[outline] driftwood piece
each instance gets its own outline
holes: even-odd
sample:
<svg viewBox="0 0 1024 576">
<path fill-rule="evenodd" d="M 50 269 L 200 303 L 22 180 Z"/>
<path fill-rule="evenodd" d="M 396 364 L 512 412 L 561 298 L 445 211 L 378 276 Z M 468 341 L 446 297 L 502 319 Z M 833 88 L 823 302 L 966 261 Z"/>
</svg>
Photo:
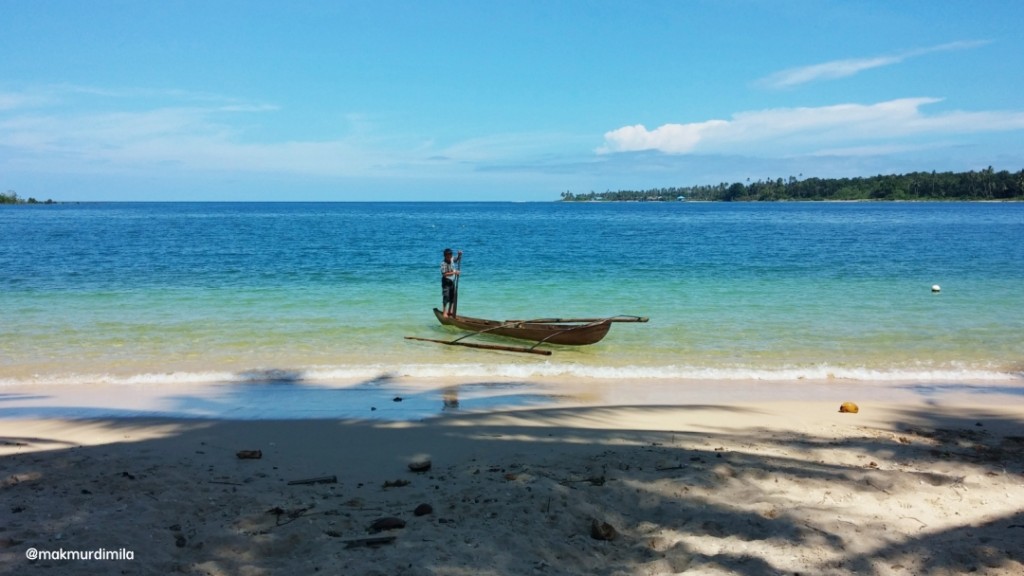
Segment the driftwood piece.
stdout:
<svg viewBox="0 0 1024 576">
<path fill-rule="evenodd" d="M 374 547 L 392 543 L 396 540 L 397 536 L 378 536 L 374 537 L 371 537 L 355 539 L 345 541 L 345 548 L 368 547 Z"/>
<path fill-rule="evenodd" d="M 368 529 L 369 532 L 373 533 L 404 528 L 407 525 L 405 521 L 396 517 L 385 517 L 374 521 Z"/>
<path fill-rule="evenodd" d="M 303 479 L 289 481 L 287 485 L 300 485 L 323 484 L 332 484 L 337 483 L 337 478 L 334 474 L 329 476 L 325 476 Z"/>
<path fill-rule="evenodd" d="M 660 465 L 655 467 L 655 471 L 661 472 L 662 471 L 668 471 L 685 469 L 686 467 L 681 464 L 674 465 L 667 464 L 665 465 Z"/>
<path fill-rule="evenodd" d="M 279 507 L 275 507 L 267 511 L 268 514 L 271 514 L 276 516 L 275 526 L 282 526 L 291 523 L 313 508 L 311 507 L 302 508 L 290 510 L 285 510 Z M 288 519 L 286 520 L 282 520 L 283 517 Z"/>
<path fill-rule="evenodd" d="M 606 482 L 606 478 L 603 474 L 600 476 L 596 476 L 587 478 L 579 479 L 569 479 L 563 480 L 559 483 L 567 486 L 574 483 L 578 483 L 585 482 L 589 483 L 594 486 L 603 486 Z"/>
<path fill-rule="evenodd" d="M 241 450 L 236 453 L 237 459 L 262 459 L 262 454 L 261 450 Z"/>
</svg>

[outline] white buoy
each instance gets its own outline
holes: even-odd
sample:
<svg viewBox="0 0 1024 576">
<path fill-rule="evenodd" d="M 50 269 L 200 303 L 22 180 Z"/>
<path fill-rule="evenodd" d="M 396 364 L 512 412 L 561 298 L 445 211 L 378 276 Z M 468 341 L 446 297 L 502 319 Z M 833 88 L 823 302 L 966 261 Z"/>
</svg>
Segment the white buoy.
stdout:
<svg viewBox="0 0 1024 576">
<path fill-rule="evenodd" d="M 932 285 L 931 290 L 933 293 L 937 293 L 941 291 L 941 289 L 940 285 L 936 284 L 934 285 Z"/>
</svg>

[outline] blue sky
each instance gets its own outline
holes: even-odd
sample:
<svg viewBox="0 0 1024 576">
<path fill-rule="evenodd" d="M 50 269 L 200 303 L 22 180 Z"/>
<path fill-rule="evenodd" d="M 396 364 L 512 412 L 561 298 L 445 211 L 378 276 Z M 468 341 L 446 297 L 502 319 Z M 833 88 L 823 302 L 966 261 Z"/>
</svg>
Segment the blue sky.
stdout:
<svg viewBox="0 0 1024 576">
<path fill-rule="evenodd" d="M 210 1 L 0 0 L 0 190 L 55 200 L 558 200 L 560 193 L 681 186 L 774 178 L 863 176 L 914 171 L 1022 170 L 1024 161 L 1024 1 L 866 1 L 405 1 Z"/>
</svg>

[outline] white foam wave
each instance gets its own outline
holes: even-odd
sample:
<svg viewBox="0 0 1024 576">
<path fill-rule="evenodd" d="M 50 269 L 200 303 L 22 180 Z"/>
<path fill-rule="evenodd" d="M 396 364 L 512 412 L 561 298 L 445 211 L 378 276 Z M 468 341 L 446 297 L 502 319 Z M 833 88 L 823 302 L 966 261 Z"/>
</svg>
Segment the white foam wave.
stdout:
<svg viewBox="0 0 1024 576">
<path fill-rule="evenodd" d="M 439 380 L 456 379 L 461 381 L 486 379 L 519 380 L 568 378 L 603 380 L 757 381 L 774 382 L 848 380 L 871 382 L 973 382 L 980 381 L 1007 382 L 1024 380 L 1024 374 L 969 366 L 923 367 L 905 368 L 839 367 L 826 365 L 768 368 L 758 367 L 650 366 L 597 366 L 552 362 L 495 364 L 483 363 L 432 364 L 428 363 L 396 365 L 373 364 L 344 366 L 317 366 L 292 370 L 282 369 L 255 369 L 238 372 L 219 370 L 208 371 L 129 374 L 63 374 L 0 378 L 0 387 L 27 385 L 67 385 L 90 384 L 137 386 L 165 386 L 202 384 L 289 383 L 323 384 L 379 382 L 394 378 Z"/>
<path fill-rule="evenodd" d="M 550 379 L 563 377 L 604 380 L 689 380 L 712 381 L 751 380 L 768 381 L 819 380 L 845 379 L 863 381 L 986 381 L 1011 381 L 1022 377 L 1011 373 L 988 370 L 963 368 L 931 369 L 897 369 L 847 368 L 825 366 L 776 368 L 667 366 L 656 367 L 628 366 L 618 367 L 548 363 L 544 364 L 427 364 L 396 367 L 370 367 L 360 370 L 350 368 L 311 370 L 307 375 L 310 380 L 346 380 L 360 377 L 375 378 L 390 377 L 425 378 L 433 379 L 452 378 Z"/>
</svg>

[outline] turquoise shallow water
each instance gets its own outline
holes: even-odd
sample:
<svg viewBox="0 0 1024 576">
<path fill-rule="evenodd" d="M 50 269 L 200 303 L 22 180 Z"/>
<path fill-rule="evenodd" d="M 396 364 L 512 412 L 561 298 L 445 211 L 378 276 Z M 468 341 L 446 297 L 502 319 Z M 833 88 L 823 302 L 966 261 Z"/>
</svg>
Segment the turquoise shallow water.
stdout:
<svg viewBox="0 0 1024 576">
<path fill-rule="evenodd" d="M 868 380 L 964 381 L 1016 379 L 1024 370 L 1024 205 L 936 203 L 605 203 L 574 204 L 554 203 L 135 203 L 0 207 L 0 322 L 0 384 L 117 382 L 146 384 L 273 379 L 277 374 L 324 382 L 385 376 L 491 378 L 555 377 L 786 381 L 835 377 Z M 429 309 L 440 304 L 438 266 L 444 246 L 465 250 L 459 312 L 488 319 L 633 314 L 651 317 L 649 324 L 617 324 L 600 344 L 582 348 L 559 348 L 548 358 L 447 347 L 408 341 L 402 337 L 452 338 L 458 333 L 438 326 Z"/>
</svg>

